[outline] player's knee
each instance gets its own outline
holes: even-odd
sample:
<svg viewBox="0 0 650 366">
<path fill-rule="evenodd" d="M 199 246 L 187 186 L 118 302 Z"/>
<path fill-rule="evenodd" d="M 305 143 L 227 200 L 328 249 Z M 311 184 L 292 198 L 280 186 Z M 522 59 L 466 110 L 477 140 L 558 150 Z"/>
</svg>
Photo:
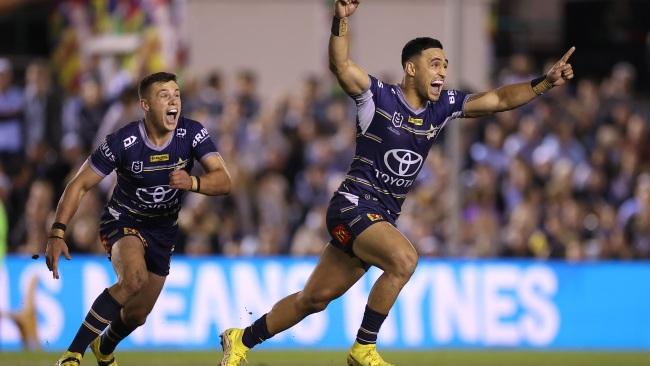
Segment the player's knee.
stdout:
<svg viewBox="0 0 650 366">
<path fill-rule="evenodd" d="M 119 283 L 123 290 L 130 296 L 132 296 L 139 292 L 146 284 L 147 280 L 147 275 L 146 271 L 136 271 L 131 274 L 123 276 L 125 278 L 120 279 Z"/>
<path fill-rule="evenodd" d="M 387 267 L 387 271 L 404 280 L 404 281 L 408 281 L 414 272 L 417 266 L 418 258 L 417 252 L 414 250 L 407 250 L 403 251 L 400 251 L 393 254 L 390 259 L 390 264 L 388 269 Z"/>
</svg>

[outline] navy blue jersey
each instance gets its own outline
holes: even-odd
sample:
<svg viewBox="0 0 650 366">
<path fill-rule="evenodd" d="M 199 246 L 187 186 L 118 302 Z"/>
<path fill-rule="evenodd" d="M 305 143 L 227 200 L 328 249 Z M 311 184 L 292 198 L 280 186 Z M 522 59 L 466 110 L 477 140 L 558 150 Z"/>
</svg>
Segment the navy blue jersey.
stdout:
<svg viewBox="0 0 650 366">
<path fill-rule="evenodd" d="M 130 218 L 142 223 L 155 225 L 175 223 L 184 191 L 169 187 L 169 175 L 174 170 L 183 169 L 190 173 L 195 160 L 199 160 L 210 154 L 217 154 L 216 148 L 206 129 L 197 121 L 180 117 L 176 128 L 170 140 L 163 146 L 157 147 L 148 139 L 143 120 L 132 122 L 106 137 L 105 142 L 98 147 L 90 157 L 90 165 L 95 172 L 102 176 L 107 175 L 116 169 L 117 182 L 107 207 L 109 213 L 119 220 L 119 215 L 126 215 Z"/>
<path fill-rule="evenodd" d="M 468 94 L 460 91 L 452 90 L 443 90 L 437 102 L 428 102 L 425 107 L 415 111 L 408 105 L 398 85 L 385 84 L 370 75 L 370 89 L 361 94 L 353 97 L 357 105 L 357 126 L 356 151 L 350 170 L 338 191 L 355 204 L 360 196 L 369 195 L 378 199 L 388 211 L 395 215 L 399 215 L 401 206 L 421 169 L 435 138 L 449 120 L 463 116 L 463 106 Z"/>
</svg>

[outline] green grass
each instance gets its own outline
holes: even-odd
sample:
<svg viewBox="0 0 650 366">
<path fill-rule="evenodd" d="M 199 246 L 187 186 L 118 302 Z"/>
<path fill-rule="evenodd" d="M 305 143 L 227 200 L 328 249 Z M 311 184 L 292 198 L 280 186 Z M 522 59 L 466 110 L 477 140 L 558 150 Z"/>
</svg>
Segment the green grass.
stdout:
<svg viewBox="0 0 650 366">
<path fill-rule="evenodd" d="M 650 353 L 563 352 L 482 351 L 437 351 L 433 352 L 383 352 L 384 358 L 398 366 L 595 366 L 637 366 L 650 365 Z M 342 350 L 325 352 L 285 351 L 255 351 L 250 353 L 247 366 L 345 366 L 346 353 Z M 216 366 L 222 354 L 216 352 L 122 352 L 116 355 L 120 366 Z M 42 353 L 0 352 L 0 366 L 52 366 L 60 354 Z M 89 352 L 81 366 L 92 366 L 97 365 Z"/>
</svg>

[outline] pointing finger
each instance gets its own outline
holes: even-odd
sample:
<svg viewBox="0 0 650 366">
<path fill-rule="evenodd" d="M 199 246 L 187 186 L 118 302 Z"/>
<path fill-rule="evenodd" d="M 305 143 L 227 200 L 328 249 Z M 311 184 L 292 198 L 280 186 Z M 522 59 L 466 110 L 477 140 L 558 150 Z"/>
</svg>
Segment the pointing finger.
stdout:
<svg viewBox="0 0 650 366">
<path fill-rule="evenodd" d="M 58 267 L 58 257 L 56 254 L 52 260 L 51 265 L 51 270 L 53 273 L 53 277 L 54 279 L 58 279 L 59 278 Z"/>
<path fill-rule="evenodd" d="M 574 52 L 575 51 L 575 47 L 573 46 L 562 56 L 561 61 L 561 62 L 566 63 L 570 57 Z"/>
</svg>

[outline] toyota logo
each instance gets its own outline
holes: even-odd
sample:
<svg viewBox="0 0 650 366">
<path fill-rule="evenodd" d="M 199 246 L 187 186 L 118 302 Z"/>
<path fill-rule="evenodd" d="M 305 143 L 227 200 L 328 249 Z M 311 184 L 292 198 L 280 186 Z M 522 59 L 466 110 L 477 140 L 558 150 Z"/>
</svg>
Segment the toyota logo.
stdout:
<svg viewBox="0 0 650 366">
<path fill-rule="evenodd" d="M 169 185 L 161 185 L 157 186 L 144 188 L 139 188 L 136 190 L 136 194 L 141 201 L 145 203 L 152 204 L 156 203 L 167 202 L 174 198 L 179 190 L 171 188 Z"/>
<path fill-rule="evenodd" d="M 423 157 L 417 153 L 406 149 L 394 149 L 387 151 L 384 157 L 384 161 L 388 169 L 394 174 L 401 177 L 409 177 L 415 175 L 419 170 L 423 162 Z"/>
</svg>

